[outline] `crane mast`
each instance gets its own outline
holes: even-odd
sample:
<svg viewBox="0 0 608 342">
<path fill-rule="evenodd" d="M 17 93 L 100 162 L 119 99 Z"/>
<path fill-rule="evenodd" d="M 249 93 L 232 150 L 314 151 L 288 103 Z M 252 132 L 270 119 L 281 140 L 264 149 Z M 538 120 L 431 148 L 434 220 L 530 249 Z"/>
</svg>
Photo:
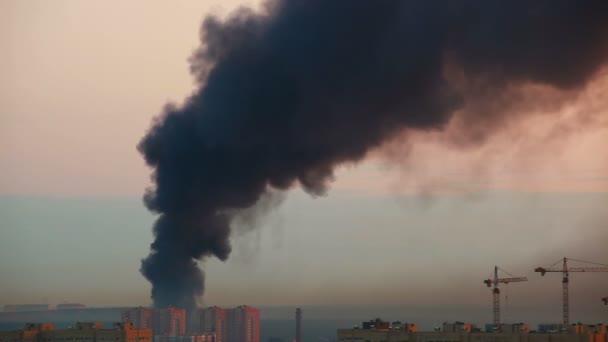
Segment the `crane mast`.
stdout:
<svg viewBox="0 0 608 342">
<path fill-rule="evenodd" d="M 494 271 L 494 275 L 493 279 L 490 278 L 483 281 L 488 287 L 493 287 L 492 294 L 493 292 L 493 323 L 496 325 L 500 324 L 500 290 L 498 285 L 501 283 L 507 284 L 511 282 L 516 282 L 527 281 L 527 277 L 498 278 L 498 271 L 499 269 L 508 274 L 512 276 L 512 275 L 496 266 L 495 265 Z"/>
<path fill-rule="evenodd" d="M 563 324 L 568 325 L 570 320 L 569 319 L 569 273 L 574 272 L 608 272 L 608 265 L 597 263 L 573 259 L 564 257 L 564 258 L 548 267 L 537 267 L 534 272 L 540 272 L 542 277 L 548 272 L 562 272 L 562 308 Z M 574 261 L 591 265 L 590 267 L 568 267 L 568 260 Z M 562 268 L 555 268 L 553 267 L 562 261 Z"/>
<path fill-rule="evenodd" d="M 564 326 L 569 324 L 569 285 L 568 287 L 569 281 L 569 275 L 567 265 L 567 258 L 564 257 L 563 262 L 563 266 L 562 271 L 563 275 L 562 284 L 563 290 L 562 295 L 563 311 L 562 313 Z"/>
</svg>

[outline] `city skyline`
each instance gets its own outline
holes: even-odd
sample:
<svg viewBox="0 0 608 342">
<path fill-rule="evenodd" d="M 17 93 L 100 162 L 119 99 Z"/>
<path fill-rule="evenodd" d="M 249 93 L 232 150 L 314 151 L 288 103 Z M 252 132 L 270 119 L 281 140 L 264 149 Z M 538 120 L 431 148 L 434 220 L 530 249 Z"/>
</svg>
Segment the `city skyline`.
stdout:
<svg viewBox="0 0 608 342">
<path fill-rule="evenodd" d="M 232 257 L 224 263 L 212 258 L 204 261 L 207 272 L 206 305 L 275 305 L 426 304 L 490 305 L 491 293 L 482 283 L 496 264 L 530 279 L 528 285 L 508 287 L 511 307 L 520 311 L 559 304 L 561 287 L 559 276 L 540 277 L 532 272 L 565 256 L 608 264 L 605 203 L 608 198 L 608 159 L 605 153 L 608 131 L 606 119 L 608 75 L 604 70 L 577 96 L 562 106 L 544 105 L 532 108 L 515 108 L 530 118 L 507 123 L 483 145 L 468 146 L 456 121 L 444 132 L 430 131 L 401 136 L 372 151 L 365 161 L 340 165 L 327 195 L 312 198 L 295 186 L 284 193 L 283 203 L 253 227 L 250 222 L 236 222 Z M 228 14 L 240 1 L 181 1 L 175 7 L 160 3 L 103 4 L 72 1 L 7 1 L 0 4 L 1 42 L 8 50 L 9 62 L 0 67 L 0 162 L 5 170 L 0 185 L 0 274 L 4 275 L 0 289 L 0 304 L 81 302 L 93 306 L 150 305 L 150 286 L 138 271 L 152 240 L 151 227 L 156 216 L 146 211 L 140 198 L 150 181 L 149 173 L 135 147 L 167 100 L 179 103 L 195 89 L 186 61 L 197 46 L 200 21 L 208 13 Z M 608 294 L 608 276 L 587 274 L 571 277 L 572 310 L 584 311 Z M 555 99 L 553 89 L 529 89 L 534 96 Z"/>
</svg>

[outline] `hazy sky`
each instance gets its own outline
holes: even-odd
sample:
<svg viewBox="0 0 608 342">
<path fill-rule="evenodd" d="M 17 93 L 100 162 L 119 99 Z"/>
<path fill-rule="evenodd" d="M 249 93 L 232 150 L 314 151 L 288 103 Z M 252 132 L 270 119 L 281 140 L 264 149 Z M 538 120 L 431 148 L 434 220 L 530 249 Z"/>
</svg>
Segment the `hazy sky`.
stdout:
<svg viewBox="0 0 608 342">
<path fill-rule="evenodd" d="M 608 130 L 605 119 L 608 102 L 601 96 L 608 87 L 608 77 L 602 75 L 575 101 L 555 113 L 537 113 L 527 120 L 508 125 L 486 145 L 458 149 L 444 143 L 450 134 L 418 133 L 412 140 L 392 142 L 361 165 L 347 165 L 340 169 L 328 197 L 313 199 L 294 188 L 281 207 L 264 221 L 260 230 L 236 234 L 232 259 L 227 262 L 207 261 L 207 304 L 250 304 L 437 303 L 490 303 L 490 293 L 481 282 L 496 264 L 530 278 L 530 283 L 510 285 L 510 301 L 516 306 L 558 304 L 561 287 L 558 274 L 542 277 L 530 271 L 536 266 L 549 264 L 564 256 L 608 263 L 605 203 L 608 199 Z M 138 272 L 140 258 L 147 256 L 154 216 L 145 210 L 139 198 L 149 183 L 149 171 L 134 147 L 167 101 L 179 102 L 194 89 L 186 60 L 197 45 L 200 21 L 207 13 L 227 14 L 239 1 L 37 1 L 1 0 L 0 5 L 0 45 L 3 51 L 0 79 L 0 303 L 79 301 L 92 305 L 149 304 L 149 285 Z M 608 294 L 607 274 L 584 274 L 572 280 L 573 311 L 600 305 L 599 298 Z"/>
</svg>

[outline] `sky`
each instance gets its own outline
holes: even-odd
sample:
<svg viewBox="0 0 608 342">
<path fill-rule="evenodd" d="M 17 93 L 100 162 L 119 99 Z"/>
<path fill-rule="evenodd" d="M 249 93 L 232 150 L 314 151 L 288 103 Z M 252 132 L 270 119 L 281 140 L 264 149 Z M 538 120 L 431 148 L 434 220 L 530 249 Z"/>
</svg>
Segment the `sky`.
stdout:
<svg viewBox="0 0 608 342">
<path fill-rule="evenodd" d="M 341 166 L 327 196 L 313 198 L 296 188 L 286 192 L 284 202 L 254 229 L 235 227 L 233 256 L 225 263 L 212 259 L 206 261 L 207 282 L 205 303 L 223 305 L 247 303 L 256 305 L 395 304 L 490 304 L 491 296 L 481 281 L 489 276 L 495 263 L 514 274 L 528 276 L 529 283 L 508 285 L 510 303 L 522 311 L 535 307 L 556 307 L 554 318 L 559 321 L 560 277 L 553 273 L 541 278 L 532 268 L 553 263 L 564 256 L 608 264 L 605 203 L 608 199 L 608 127 L 606 123 L 608 76 L 603 72 L 575 100 L 560 108 L 530 113 L 528 119 L 507 124 L 484 145 L 455 148 L 451 141 L 458 139 L 457 121 L 444 132 L 413 133 L 406 139 L 395 139 L 371 154 L 362 164 Z M 149 304 L 149 285 L 138 271 L 140 260 L 147 255 L 154 217 L 140 202 L 150 174 L 135 146 L 167 102 L 180 102 L 195 89 L 189 71 L 188 58 L 197 46 L 200 22 L 207 14 L 225 15 L 238 5 L 257 5 L 253 2 L 223 1 L 68 1 L 2 0 L 0 4 L 0 45 L 4 54 L 0 69 L 0 241 L 0 304 L 80 302 L 95 306 Z M 574 275 L 571 283 L 573 312 L 585 313 L 600 306 L 599 298 L 608 294 L 607 274 Z"/>
</svg>

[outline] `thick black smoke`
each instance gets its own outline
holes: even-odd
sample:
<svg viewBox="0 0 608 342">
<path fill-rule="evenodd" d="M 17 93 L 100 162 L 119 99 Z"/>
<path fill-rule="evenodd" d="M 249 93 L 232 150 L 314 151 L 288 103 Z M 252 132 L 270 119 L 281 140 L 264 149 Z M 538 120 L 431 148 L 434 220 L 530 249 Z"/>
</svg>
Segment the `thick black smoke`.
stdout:
<svg viewBox="0 0 608 342">
<path fill-rule="evenodd" d="M 152 296 L 156 306 L 175 305 L 194 308 L 204 291 L 204 277 L 196 262 L 211 255 L 226 261 L 231 251 L 229 239 L 231 221 L 244 209 L 254 207 L 261 197 L 274 189 L 287 189 L 297 184 L 313 195 L 324 193 L 337 165 L 363 160 L 367 152 L 407 129 L 433 130 L 442 129 L 470 95 L 457 90 L 446 77 L 446 65 L 457 69 L 468 79 L 484 79 L 485 94 L 499 94 L 504 87 L 528 83 L 540 83 L 562 89 L 575 90 L 581 87 L 601 69 L 608 59 L 608 0 L 471 0 L 467 1 L 347 0 L 278 0 L 267 3 L 262 14 L 242 9 L 224 21 L 209 16 L 202 25 L 201 46 L 191 58 L 192 71 L 200 86 L 183 106 L 168 106 L 138 146 L 151 168 L 156 187 L 146 194 L 145 202 L 149 209 L 161 215 L 153 228 L 156 236 L 151 253 L 142 263 L 141 273 L 153 284 Z M 482 122 L 492 121 L 505 113 L 499 111 L 472 113 Z"/>
</svg>

